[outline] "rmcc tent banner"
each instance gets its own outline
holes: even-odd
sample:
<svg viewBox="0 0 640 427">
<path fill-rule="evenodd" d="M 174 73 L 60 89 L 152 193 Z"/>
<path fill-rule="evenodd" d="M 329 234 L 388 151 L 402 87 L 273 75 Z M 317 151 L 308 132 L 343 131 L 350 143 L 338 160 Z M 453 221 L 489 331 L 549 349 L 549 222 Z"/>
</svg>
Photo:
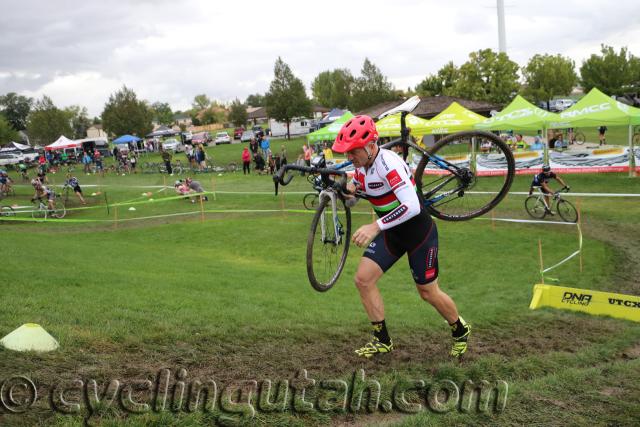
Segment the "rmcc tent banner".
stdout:
<svg viewBox="0 0 640 427">
<path fill-rule="evenodd" d="M 474 125 L 484 121 L 487 118 L 467 109 L 456 102 L 453 102 L 444 110 L 439 114 L 427 122 L 428 134 L 447 134 L 474 129 Z"/>
<path fill-rule="evenodd" d="M 399 137 L 401 132 L 401 113 L 394 113 L 383 118 L 376 123 L 376 128 L 380 137 Z M 418 137 L 420 137 L 428 133 L 429 129 L 428 127 L 429 121 L 418 117 L 411 114 L 407 114 L 405 120 L 407 127 L 411 129 L 411 135 Z"/>
<path fill-rule="evenodd" d="M 510 104 L 494 116 L 483 121 L 475 126 L 476 129 L 485 130 L 501 130 L 530 131 L 535 132 L 547 128 L 549 123 L 554 122 L 560 122 L 561 120 L 557 114 L 546 111 L 535 106 L 519 95 L 517 95 Z"/>
<path fill-rule="evenodd" d="M 640 155 L 633 145 L 633 125 L 640 125 L 640 109 L 622 103 L 606 95 L 596 88 L 592 90 L 573 106 L 559 114 L 560 118 L 558 122 L 550 124 L 550 128 L 585 127 L 614 126 L 627 126 L 628 132 L 628 147 L 617 149 L 612 152 L 605 151 L 606 158 L 598 160 L 598 166 L 603 172 L 604 162 L 610 171 L 620 172 L 627 171 L 631 174 L 635 174 L 637 161 L 636 160 Z"/>
<path fill-rule="evenodd" d="M 353 114 L 348 111 L 341 116 L 329 125 L 307 135 L 307 139 L 309 142 L 324 141 L 334 141 L 343 124 L 353 117 Z"/>
</svg>

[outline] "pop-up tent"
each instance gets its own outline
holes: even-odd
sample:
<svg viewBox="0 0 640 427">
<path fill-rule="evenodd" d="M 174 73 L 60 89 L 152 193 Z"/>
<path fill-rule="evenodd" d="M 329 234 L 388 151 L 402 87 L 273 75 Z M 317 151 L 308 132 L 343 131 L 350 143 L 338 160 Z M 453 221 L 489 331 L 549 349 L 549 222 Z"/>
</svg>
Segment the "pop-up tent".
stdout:
<svg viewBox="0 0 640 427">
<path fill-rule="evenodd" d="M 136 142 L 141 141 L 141 139 L 135 136 L 130 135 L 126 134 L 128 135 L 123 135 L 112 141 L 112 143 L 117 144 L 127 144 L 131 142 Z"/>
<path fill-rule="evenodd" d="M 508 106 L 494 116 L 483 121 L 475 126 L 476 129 L 487 130 L 504 130 L 527 131 L 534 131 L 542 130 L 548 127 L 551 122 L 560 122 L 561 120 L 557 114 L 546 111 L 535 106 L 519 95 L 517 95 Z"/>
<path fill-rule="evenodd" d="M 323 125 L 327 125 L 334 122 L 334 121 L 343 116 L 346 111 L 347 110 L 342 110 L 337 108 L 333 108 L 321 121 L 320 119 L 319 124 Z"/>
<path fill-rule="evenodd" d="M 59 150 L 69 148 L 78 148 L 83 144 L 78 141 L 71 140 L 62 135 L 53 143 L 45 147 L 45 150 L 49 151 L 54 150 Z"/>
<path fill-rule="evenodd" d="M 484 121 L 487 118 L 467 109 L 454 101 L 444 110 L 439 114 L 428 121 L 427 128 L 429 134 L 447 134 L 474 129 L 474 125 Z"/>
<path fill-rule="evenodd" d="M 558 122 L 549 124 L 551 128 L 584 127 L 613 126 L 628 126 L 628 145 L 629 171 L 630 175 L 635 175 L 635 152 L 633 144 L 633 125 L 640 125 L 640 109 L 619 102 L 606 95 L 596 88 L 593 88 L 590 92 L 581 99 L 573 106 L 559 114 L 560 118 Z"/>
<path fill-rule="evenodd" d="M 380 137 L 399 137 L 401 132 L 401 113 L 393 113 L 395 114 L 388 115 L 376 123 L 376 128 Z M 429 121 L 408 113 L 405 118 L 406 126 L 411 129 L 411 135 L 418 137 L 420 137 L 428 133 L 429 129 L 428 125 Z"/>
<path fill-rule="evenodd" d="M 25 151 L 34 149 L 31 146 L 18 143 L 12 141 L 8 144 L 2 148 L 1 147 L 0 151 L 4 152 L 13 151 Z"/>
<path fill-rule="evenodd" d="M 344 114 L 334 121 L 329 125 L 307 135 L 307 139 L 309 142 L 326 141 L 334 141 L 343 124 L 353 117 L 352 113 L 347 110 Z"/>
</svg>

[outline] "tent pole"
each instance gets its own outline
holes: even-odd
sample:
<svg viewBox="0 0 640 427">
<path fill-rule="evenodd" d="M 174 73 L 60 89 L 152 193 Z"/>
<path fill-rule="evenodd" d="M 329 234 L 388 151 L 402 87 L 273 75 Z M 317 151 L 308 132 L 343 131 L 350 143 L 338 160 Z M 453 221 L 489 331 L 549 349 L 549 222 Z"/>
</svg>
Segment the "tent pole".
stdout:
<svg viewBox="0 0 640 427">
<path fill-rule="evenodd" d="M 544 141 L 543 156 L 544 160 L 544 164 L 549 164 L 549 156 L 548 135 L 548 130 L 545 125 L 544 127 L 543 125 L 542 129 Z"/>
<path fill-rule="evenodd" d="M 628 135 L 629 157 L 629 177 L 636 177 L 635 152 L 633 142 L 633 125 L 630 124 L 628 128 Z"/>
</svg>

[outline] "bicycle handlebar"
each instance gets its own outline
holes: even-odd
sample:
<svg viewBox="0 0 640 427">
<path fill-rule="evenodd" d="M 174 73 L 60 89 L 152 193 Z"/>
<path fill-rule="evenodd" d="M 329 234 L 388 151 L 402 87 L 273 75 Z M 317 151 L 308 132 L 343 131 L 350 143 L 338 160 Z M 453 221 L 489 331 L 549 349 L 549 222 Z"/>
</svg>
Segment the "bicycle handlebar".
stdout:
<svg viewBox="0 0 640 427">
<path fill-rule="evenodd" d="M 275 195 L 278 195 L 278 185 L 280 184 L 284 186 L 288 185 L 293 178 L 293 175 L 284 176 L 287 171 L 294 170 L 311 174 L 320 174 L 324 179 L 331 175 L 335 175 L 346 176 L 346 172 L 341 170 L 329 168 L 321 168 L 310 166 L 301 166 L 293 164 L 288 164 L 283 166 L 273 175 L 273 179 L 275 187 Z"/>
</svg>

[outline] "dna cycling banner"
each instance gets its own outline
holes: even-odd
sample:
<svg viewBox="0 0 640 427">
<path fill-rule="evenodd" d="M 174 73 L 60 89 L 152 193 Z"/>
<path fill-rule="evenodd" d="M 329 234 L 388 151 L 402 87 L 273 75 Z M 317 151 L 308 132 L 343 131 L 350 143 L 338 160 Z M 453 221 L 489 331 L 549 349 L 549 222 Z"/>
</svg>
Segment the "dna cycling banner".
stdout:
<svg viewBox="0 0 640 427">
<path fill-rule="evenodd" d="M 549 153 L 550 165 L 555 172 L 562 173 L 588 173 L 611 172 L 629 172 L 630 149 L 626 147 L 610 147 L 608 148 L 591 149 L 561 152 L 552 151 Z M 480 153 L 475 156 L 477 175 L 481 176 L 506 174 L 507 166 L 504 155 L 495 153 Z M 543 150 L 537 151 L 513 152 L 515 161 L 517 174 L 538 174 L 544 163 L 544 157 Z M 442 156 L 440 157 L 456 166 L 469 167 L 470 161 L 470 154 Z M 424 173 L 436 175 L 445 173 L 443 170 L 432 164 L 428 164 Z M 419 155 L 414 155 L 409 165 L 415 170 L 420 159 Z M 635 148 L 635 165 L 640 165 L 640 148 Z M 636 171 L 640 172 L 640 166 L 636 166 Z"/>
</svg>

